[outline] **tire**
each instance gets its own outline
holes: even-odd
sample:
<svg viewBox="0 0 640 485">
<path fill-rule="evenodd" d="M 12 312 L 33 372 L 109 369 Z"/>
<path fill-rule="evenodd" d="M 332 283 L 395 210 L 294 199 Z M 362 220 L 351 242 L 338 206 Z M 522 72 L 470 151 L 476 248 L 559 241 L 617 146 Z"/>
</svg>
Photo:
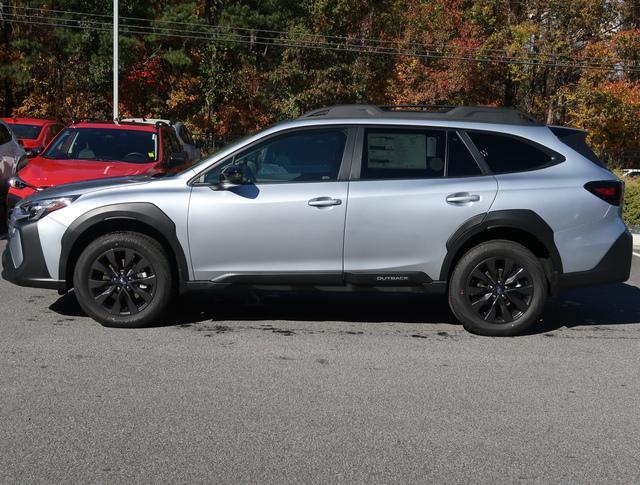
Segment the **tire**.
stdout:
<svg viewBox="0 0 640 485">
<path fill-rule="evenodd" d="M 541 263 L 528 249 L 517 243 L 505 240 L 496 240 L 481 244 L 471 249 L 459 260 L 452 274 L 449 286 L 449 303 L 452 311 L 467 331 L 475 334 L 489 336 L 511 336 L 520 334 L 536 324 L 545 304 L 547 293 L 547 280 Z"/>
<path fill-rule="evenodd" d="M 161 245 L 154 239 L 143 234 L 130 232 L 116 232 L 99 237 L 88 245 L 81 254 L 74 269 L 73 282 L 78 302 L 87 315 L 107 327 L 130 328 L 144 327 L 157 321 L 167 307 L 174 293 L 171 268 L 166 254 Z"/>
</svg>

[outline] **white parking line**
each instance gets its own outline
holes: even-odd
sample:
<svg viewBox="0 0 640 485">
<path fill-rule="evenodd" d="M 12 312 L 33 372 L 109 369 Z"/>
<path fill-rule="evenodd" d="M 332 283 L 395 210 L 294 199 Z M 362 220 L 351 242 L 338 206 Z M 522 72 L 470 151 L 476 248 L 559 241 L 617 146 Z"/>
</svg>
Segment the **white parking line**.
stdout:
<svg viewBox="0 0 640 485">
<path fill-rule="evenodd" d="M 638 257 L 640 257 L 640 253 L 634 252 L 633 253 L 634 255 Z"/>
</svg>

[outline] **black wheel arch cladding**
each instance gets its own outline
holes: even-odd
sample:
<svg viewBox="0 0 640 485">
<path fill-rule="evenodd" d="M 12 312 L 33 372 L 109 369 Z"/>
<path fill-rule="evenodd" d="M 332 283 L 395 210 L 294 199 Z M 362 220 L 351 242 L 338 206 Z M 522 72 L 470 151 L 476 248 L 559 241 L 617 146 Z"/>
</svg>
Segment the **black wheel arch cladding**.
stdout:
<svg viewBox="0 0 640 485">
<path fill-rule="evenodd" d="M 150 202 L 137 202 L 108 205 L 89 211 L 78 218 L 69 226 L 61 240 L 61 253 L 59 265 L 59 275 L 63 279 L 69 274 L 70 266 L 77 259 L 78 253 L 76 245 L 86 232 L 105 222 L 113 222 L 117 225 L 117 221 L 138 222 L 147 226 L 158 233 L 163 237 L 171 252 L 168 256 L 175 264 L 180 289 L 184 288 L 189 278 L 189 271 L 187 261 L 182 247 L 177 237 L 175 223 L 159 208 Z M 132 230 L 128 228 L 124 230 Z"/>
<path fill-rule="evenodd" d="M 489 212 L 485 214 L 480 214 L 472 217 L 466 221 L 451 235 L 446 244 L 447 252 L 441 269 L 440 280 L 448 280 L 454 264 L 461 256 L 460 252 L 469 241 L 485 232 L 495 230 L 516 230 L 526 233 L 538 243 L 542 245 L 549 255 L 552 266 L 552 272 L 556 274 L 563 274 L 562 261 L 554 240 L 554 234 L 552 229 L 536 212 L 526 209 L 509 209 Z M 553 274 L 549 274 L 549 278 L 553 278 Z"/>
</svg>

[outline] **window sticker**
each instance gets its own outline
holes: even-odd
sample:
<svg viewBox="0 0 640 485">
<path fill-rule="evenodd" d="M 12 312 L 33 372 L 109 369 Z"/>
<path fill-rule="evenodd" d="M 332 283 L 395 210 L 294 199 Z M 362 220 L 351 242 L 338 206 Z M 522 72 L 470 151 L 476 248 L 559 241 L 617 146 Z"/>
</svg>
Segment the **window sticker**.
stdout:
<svg viewBox="0 0 640 485">
<path fill-rule="evenodd" d="M 368 135 L 367 145 L 368 155 L 368 168 L 382 168 L 423 169 L 427 168 L 427 137 L 421 134 L 395 133 L 381 134 L 373 133 Z M 436 149 L 437 138 L 429 138 L 434 140 L 433 147 L 429 147 L 435 155 Z"/>
</svg>

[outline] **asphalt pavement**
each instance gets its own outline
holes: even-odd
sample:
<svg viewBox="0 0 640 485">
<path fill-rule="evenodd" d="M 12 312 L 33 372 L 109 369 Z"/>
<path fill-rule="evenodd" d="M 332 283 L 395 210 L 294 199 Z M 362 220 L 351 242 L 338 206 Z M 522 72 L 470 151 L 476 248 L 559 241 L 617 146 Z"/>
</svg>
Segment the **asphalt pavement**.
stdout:
<svg viewBox="0 0 640 485">
<path fill-rule="evenodd" d="M 106 329 L 82 315 L 73 295 L 17 287 L 0 280 L 0 483 L 439 483 L 639 483 L 640 475 L 640 256 L 635 256 L 629 283 L 570 291 L 548 302 L 540 325 L 528 336 L 491 339 L 468 334 L 455 322 L 443 298 L 416 295 L 234 292 L 227 295 L 192 295 L 177 302 L 159 327 L 135 330 Z"/>
</svg>

